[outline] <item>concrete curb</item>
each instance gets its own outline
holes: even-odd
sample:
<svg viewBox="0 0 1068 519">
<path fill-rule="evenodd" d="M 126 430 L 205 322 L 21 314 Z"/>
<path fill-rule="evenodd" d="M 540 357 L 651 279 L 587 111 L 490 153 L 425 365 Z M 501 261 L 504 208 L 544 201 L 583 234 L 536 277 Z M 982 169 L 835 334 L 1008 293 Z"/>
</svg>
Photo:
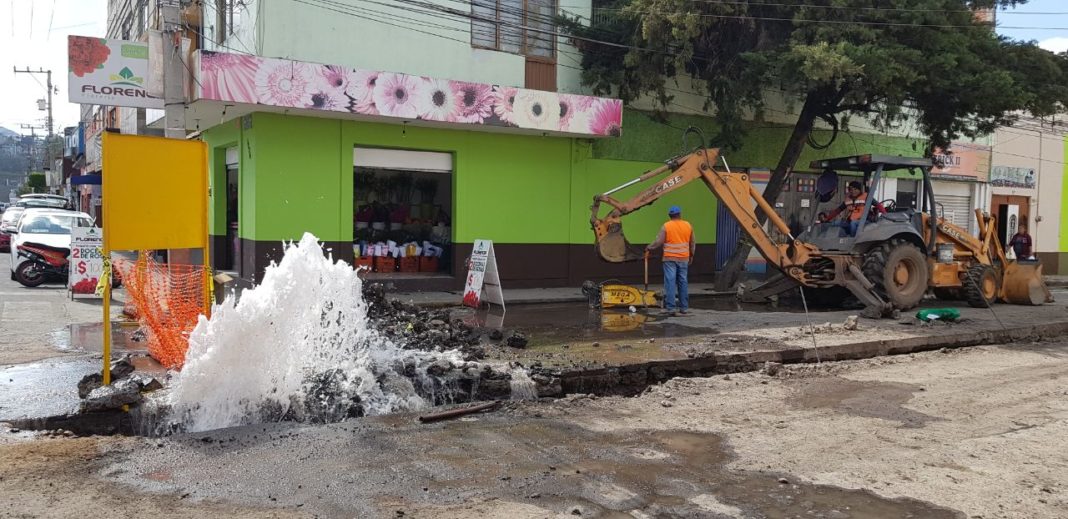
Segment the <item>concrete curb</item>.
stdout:
<svg viewBox="0 0 1068 519">
<path fill-rule="evenodd" d="M 642 363 L 586 370 L 545 372 L 560 381 L 551 385 L 560 389 L 560 394 L 541 394 L 538 396 L 558 396 L 571 393 L 616 394 L 635 394 L 654 384 L 676 377 L 704 376 L 757 371 L 763 368 L 767 361 L 784 364 L 813 363 L 817 361 L 817 351 L 810 347 L 793 347 L 781 350 L 760 350 L 748 352 L 724 352 L 695 358 L 651 361 Z M 944 348 L 958 348 L 1061 336 L 1068 331 L 1068 321 L 1001 329 L 959 333 L 947 335 L 864 342 L 818 347 L 820 361 L 853 360 L 937 350 Z"/>
</svg>

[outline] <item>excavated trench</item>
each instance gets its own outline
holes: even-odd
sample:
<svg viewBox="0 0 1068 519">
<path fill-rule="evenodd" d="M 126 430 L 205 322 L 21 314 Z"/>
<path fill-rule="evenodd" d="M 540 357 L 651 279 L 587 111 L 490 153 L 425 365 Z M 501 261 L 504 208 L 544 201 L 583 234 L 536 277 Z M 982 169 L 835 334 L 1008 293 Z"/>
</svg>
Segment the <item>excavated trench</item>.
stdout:
<svg viewBox="0 0 1068 519">
<path fill-rule="evenodd" d="M 383 286 L 368 284 L 362 291 L 371 328 L 402 349 L 420 353 L 455 351 L 453 357 L 400 363 L 377 373 L 375 383 L 386 391 L 409 392 L 425 400 L 426 408 L 482 401 L 561 397 L 570 393 L 615 394 L 638 394 L 648 386 L 675 376 L 696 376 L 752 370 L 761 367 L 734 359 L 682 359 L 677 363 L 621 361 L 618 366 L 544 366 L 538 361 L 523 363 L 513 359 L 526 352 L 572 340 L 631 339 L 644 342 L 645 337 L 678 338 L 717 332 L 713 329 L 665 323 L 644 314 L 590 310 L 585 304 L 541 305 L 537 308 L 518 308 L 509 315 L 509 329 L 494 328 L 492 315 L 464 310 L 429 310 L 387 298 Z M 89 412 L 58 413 L 39 418 L 8 420 L 13 426 L 28 430 L 63 430 L 78 435 L 165 435 L 190 430 L 168 401 L 169 386 L 127 405 L 112 405 Z M 249 410 L 243 423 L 265 423 L 283 421 L 330 423 L 372 414 L 360 396 L 344 389 L 351 385 L 350 375 L 341 369 L 326 369 L 303 377 L 303 392 L 308 397 L 286 403 L 265 403 Z M 141 333 L 127 326 L 116 333 L 121 350 L 136 354 L 129 370 L 144 378 L 154 377 L 171 387 L 174 378 L 143 355 Z M 62 348 L 96 350 L 95 345 L 64 338 Z M 95 336 L 98 330 L 71 329 L 70 336 Z M 139 392 L 145 385 L 130 384 L 132 391 Z"/>
</svg>

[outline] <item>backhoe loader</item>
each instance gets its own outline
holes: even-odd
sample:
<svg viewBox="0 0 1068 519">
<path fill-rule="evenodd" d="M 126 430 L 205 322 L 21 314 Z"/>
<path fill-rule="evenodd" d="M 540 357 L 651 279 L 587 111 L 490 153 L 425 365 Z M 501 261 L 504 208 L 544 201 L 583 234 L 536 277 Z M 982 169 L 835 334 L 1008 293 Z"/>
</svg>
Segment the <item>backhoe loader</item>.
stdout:
<svg viewBox="0 0 1068 519">
<path fill-rule="evenodd" d="M 612 263 L 642 259 L 642 248 L 631 245 L 623 235 L 621 218 L 696 180 L 701 180 L 736 219 L 757 250 L 779 273 L 746 295 L 749 300 L 763 299 L 797 287 L 835 291 L 847 290 L 866 306 L 865 316 L 887 316 L 917 306 L 930 287 L 939 298 L 962 298 L 975 307 L 986 307 L 999 299 L 1008 303 L 1035 305 L 1053 300 L 1042 279 L 1040 265 L 1008 261 L 998 238 L 995 217 L 975 211 L 980 225 L 978 238 L 940 217 L 931 217 L 937 205 L 931 185 L 929 159 L 866 155 L 818 161 L 811 167 L 825 171 L 817 185 L 837 185 L 837 171 L 862 172 L 867 195 L 861 222 L 854 237 L 834 222 L 819 222 L 796 237 L 743 172 L 732 172 L 717 150 L 700 147 L 690 153 L 669 159 L 664 165 L 622 185 L 594 197 L 590 222 L 596 238 L 595 247 L 601 258 Z M 921 174 L 924 186 L 920 211 L 895 207 L 893 199 L 882 202 L 887 212 L 871 211 L 877 195 L 870 188 L 878 185 L 882 174 L 895 169 Z M 656 183 L 623 203 L 611 197 L 615 192 L 650 181 Z M 757 218 L 757 208 L 767 214 L 767 223 L 785 238 L 777 242 Z M 835 192 L 816 188 L 821 202 L 828 202 Z M 602 203 L 613 208 L 605 217 L 599 217 Z M 721 159 L 724 170 L 714 168 Z"/>
</svg>

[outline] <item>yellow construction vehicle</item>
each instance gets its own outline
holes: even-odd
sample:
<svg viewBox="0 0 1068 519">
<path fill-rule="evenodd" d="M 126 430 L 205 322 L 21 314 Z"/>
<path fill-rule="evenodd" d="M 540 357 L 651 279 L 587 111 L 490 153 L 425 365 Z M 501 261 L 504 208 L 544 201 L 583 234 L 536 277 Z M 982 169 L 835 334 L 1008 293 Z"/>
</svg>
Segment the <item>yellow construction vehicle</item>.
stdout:
<svg viewBox="0 0 1068 519">
<path fill-rule="evenodd" d="M 837 171 L 862 172 L 866 199 L 862 219 L 853 237 L 834 222 L 815 223 L 809 230 L 796 237 L 743 172 L 732 172 L 717 150 L 702 147 L 668 160 L 663 166 L 593 198 L 590 223 L 596 238 L 595 248 L 601 258 L 612 263 L 641 259 L 643 250 L 630 244 L 623 235 L 621 218 L 696 180 L 701 180 L 736 219 L 757 250 L 779 273 L 746 295 L 749 300 L 763 299 L 796 287 L 850 292 L 866 306 L 866 316 L 887 316 L 916 306 L 930 287 L 939 298 L 964 298 L 971 306 L 986 307 L 998 299 L 1009 303 L 1034 305 L 1053 300 L 1041 277 L 1041 266 L 1007 260 L 997 234 L 996 218 L 978 211 L 979 234 L 978 238 L 940 217 L 932 217 L 938 205 L 930 181 L 930 159 L 864 155 L 813 162 L 812 167 L 824 171 L 817 186 L 837 186 Z M 887 212 L 872 211 L 877 198 L 871 187 L 880 185 L 881 175 L 890 170 L 907 170 L 914 175 L 921 174 L 924 186 L 920 210 L 895 207 L 894 200 L 881 201 Z M 616 201 L 611 194 L 648 181 L 656 182 L 626 202 Z M 779 243 L 757 219 L 756 208 L 768 215 L 768 224 L 786 238 Z M 822 203 L 833 197 L 833 191 L 816 189 Z M 602 203 L 613 208 L 607 215 L 600 217 Z M 714 168 L 721 160 L 724 169 Z"/>
</svg>

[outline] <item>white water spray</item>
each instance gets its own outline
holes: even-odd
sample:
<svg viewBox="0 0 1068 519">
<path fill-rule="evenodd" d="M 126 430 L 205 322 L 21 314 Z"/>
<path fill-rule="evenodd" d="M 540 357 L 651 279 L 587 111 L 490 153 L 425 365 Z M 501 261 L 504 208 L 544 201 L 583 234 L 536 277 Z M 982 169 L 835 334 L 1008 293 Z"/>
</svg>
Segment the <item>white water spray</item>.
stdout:
<svg viewBox="0 0 1068 519">
<path fill-rule="evenodd" d="M 190 336 L 186 364 L 175 380 L 169 402 L 185 429 L 195 432 L 302 414 L 311 408 L 328 410 L 342 400 L 346 403 L 357 402 L 364 413 L 370 415 L 424 408 L 433 404 L 420 396 L 412 379 L 427 383 L 426 368 L 437 362 L 462 363 L 459 351 L 433 352 L 403 349 L 369 327 L 366 302 L 362 299 L 362 282 L 350 265 L 327 258 L 315 237 L 306 233 L 298 244 L 289 244 L 280 263 L 268 267 L 261 285 L 245 291 L 238 302 L 229 297 L 215 309 L 210 320 L 202 317 Z"/>
<path fill-rule="evenodd" d="M 537 390 L 535 382 L 531 379 L 527 370 L 520 368 L 510 369 L 511 380 L 510 381 L 510 400 L 536 400 L 538 396 Z"/>
</svg>

